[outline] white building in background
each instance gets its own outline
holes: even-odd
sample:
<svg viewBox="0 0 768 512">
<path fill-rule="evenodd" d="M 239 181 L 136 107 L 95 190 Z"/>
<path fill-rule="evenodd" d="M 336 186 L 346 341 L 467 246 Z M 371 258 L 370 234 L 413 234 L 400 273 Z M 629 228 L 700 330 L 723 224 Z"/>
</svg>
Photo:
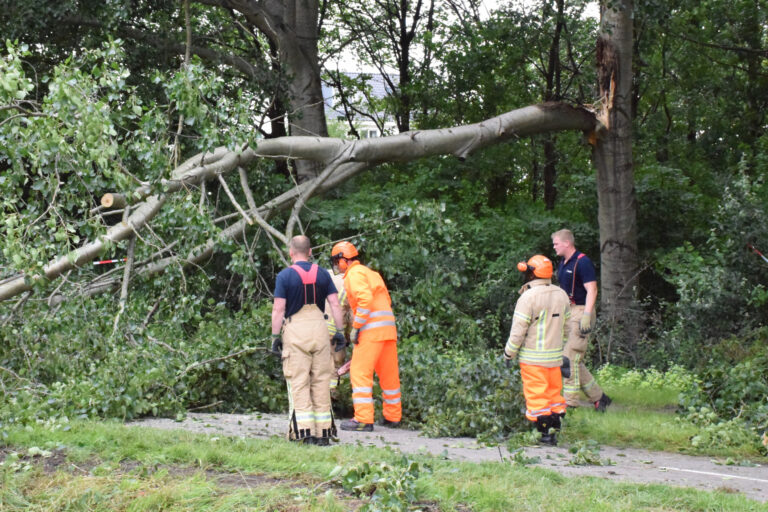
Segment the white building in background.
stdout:
<svg viewBox="0 0 768 512">
<path fill-rule="evenodd" d="M 345 112 L 335 88 L 323 83 L 322 90 L 325 107 L 325 115 L 330 129 L 333 124 L 342 124 L 346 133 L 348 124 Z M 371 96 L 380 101 L 392 92 L 381 74 L 373 73 L 343 72 L 347 77 L 354 78 L 364 75 L 369 76 L 368 84 L 371 89 Z M 361 138 L 370 138 L 382 136 L 380 128 L 371 118 L 355 114 L 352 121 Z M 385 134 L 392 134 L 397 132 L 397 126 L 393 118 L 382 112 L 378 112 L 372 115 L 383 122 Z M 359 92 L 350 101 L 357 105 L 365 104 L 365 99 Z"/>
</svg>

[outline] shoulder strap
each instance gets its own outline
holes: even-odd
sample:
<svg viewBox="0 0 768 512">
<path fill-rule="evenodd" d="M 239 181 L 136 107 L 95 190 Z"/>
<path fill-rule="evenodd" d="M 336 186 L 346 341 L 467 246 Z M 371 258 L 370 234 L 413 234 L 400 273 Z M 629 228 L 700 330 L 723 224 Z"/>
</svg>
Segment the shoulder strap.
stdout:
<svg viewBox="0 0 768 512">
<path fill-rule="evenodd" d="M 584 257 L 585 256 L 583 253 L 579 253 L 573 270 L 572 285 L 571 293 L 569 294 L 569 298 L 572 304 L 574 301 L 575 284 L 577 268 L 580 259 Z"/>
<path fill-rule="evenodd" d="M 308 271 L 305 270 L 297 263 L 289 267 L 292 269 L 298 274 L 303 284 L 304 292 L 304 303 L 307 304 L 315 303 L 317 299 L 316 287 L 318 268 L 319 268 L 317 264 L 312 264 Z M 309 301 L 308 287 L 312 286 L 312 302 Z"/>
<path fill-rule="evenodd" d="M 297 272 L 302 281 L 303 285 L 308 285 L 315 284 L 317 280 L 318 264 L 312 264 L 309 270 L 305 271 L 299 264 L 295 264 L 290 267 Z"/>
</svg>

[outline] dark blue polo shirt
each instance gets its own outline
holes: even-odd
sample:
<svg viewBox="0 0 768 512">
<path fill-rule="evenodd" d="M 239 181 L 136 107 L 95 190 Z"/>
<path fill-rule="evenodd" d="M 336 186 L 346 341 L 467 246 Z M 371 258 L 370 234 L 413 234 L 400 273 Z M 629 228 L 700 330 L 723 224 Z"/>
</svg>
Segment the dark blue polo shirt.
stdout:
<svg viewBox="0 0 768 512">
<path fill-rule="evenodd" d="M 285 268 L 277 276 L 274 294 L 275 298 L 286 298 L 286 303 L 285 318 L 288 318 L 300 310 L 305 304 L 305 288 L 301 278 L 297 272 L 291 268 Z M 327 296 L 338 293 L 329 273 L 324 268 L 319 267 L 317 273 L 317 279 L 315 285 L 315 293 L 314 302 L 323 313 Z M 312 264 L 309 262 L 301 261 L 296 263 L 303 269 L 309 271 Z M 307 297 L 312 304 L 312 287 L 308 285 Z"/>
<path fill-rule="evenodd" d="M 579 259 L 580 252 L 576 251 L 568 261 L 561 260 L 558 266 L 557 276 L 558 284 L 570 297 L 573 289 L 573 302 L 577 305 L 585 305 L 586 297 L 586 290 L 584 283 L 596 281 L 596 274 L 594 266 L 591 260 L 585 255 Z M 576 275 L 574 281 L 574 266 L 576 269 Z"/>
</svg>

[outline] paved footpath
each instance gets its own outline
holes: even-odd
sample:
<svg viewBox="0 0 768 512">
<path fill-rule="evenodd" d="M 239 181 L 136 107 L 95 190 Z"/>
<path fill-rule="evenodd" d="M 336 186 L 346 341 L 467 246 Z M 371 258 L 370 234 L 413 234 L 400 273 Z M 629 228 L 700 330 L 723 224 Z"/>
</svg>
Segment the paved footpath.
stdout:
<svg viewBox="0 0 768 512">
<path fill-rule="evenodd" d="M 590 476 L 606 478 L 610 480 L 650 484 L 656 483 L 684 487 L 742 493 L 749 498 L 762 502 L 768 502 L 768 460 L 756 467 L 718 464 L 717 459 L 628 448 L 624 449 L 600 445 L 599 458 L 612 460 L 616 465 L 598 466 L 574 466 L 569 464 L 573 457 L 566 447 L 524 447 L 526 457 L 538 457 L 540 462 L 530 465 L 548 468 L 568 476 Z M 376 425 L 374 432 L 368 433 L 339 431 L 339 442 L 383 447 L 387 446 L 405 453 L 428 453 L 451 460 L 477 462 L 509 460 L 510 454 L 504 446 L 483 446 L 471 438 L 423 438 L 418 431 L 386 428 Z M 266 438 L 288 429 L 286 415 L 251 414 L 247 415 L 190 413 L 183 422 L 160 418 L 148 418 L 129 424 L 164 429 L 180 429 L 217 435 Z"/>
</svg>

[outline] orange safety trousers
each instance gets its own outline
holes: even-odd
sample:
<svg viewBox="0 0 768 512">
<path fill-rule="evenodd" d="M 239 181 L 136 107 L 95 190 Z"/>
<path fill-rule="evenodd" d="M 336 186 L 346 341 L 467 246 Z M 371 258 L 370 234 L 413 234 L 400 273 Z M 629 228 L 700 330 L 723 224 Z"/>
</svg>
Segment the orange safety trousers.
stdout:
<svg viewBox="0 0 768 512">
<path fill-rule="evenodd" d="M 540 416 L 563 413 L 567 410 L 562 394 L 562 377 L 560 367 L 545 367 L 520 363 L 520 367 L 523 384 L 523 391 L 526 402 L 526 418 L 535 423 Z"/>
<path fill-rule="evenodd" d="M 400 422 L 402 415 L 399 370 L 397 355 L 397 344 L 395 339 L 384 341 L 362 341 L 354 346 L 350 369 L 350 376 L 355 419 L 361 423 L 374 424 L 373 382 L 374 370 L 378 376 L 382 393 L 384 418 L 393 422 Z"/>
</svg>

